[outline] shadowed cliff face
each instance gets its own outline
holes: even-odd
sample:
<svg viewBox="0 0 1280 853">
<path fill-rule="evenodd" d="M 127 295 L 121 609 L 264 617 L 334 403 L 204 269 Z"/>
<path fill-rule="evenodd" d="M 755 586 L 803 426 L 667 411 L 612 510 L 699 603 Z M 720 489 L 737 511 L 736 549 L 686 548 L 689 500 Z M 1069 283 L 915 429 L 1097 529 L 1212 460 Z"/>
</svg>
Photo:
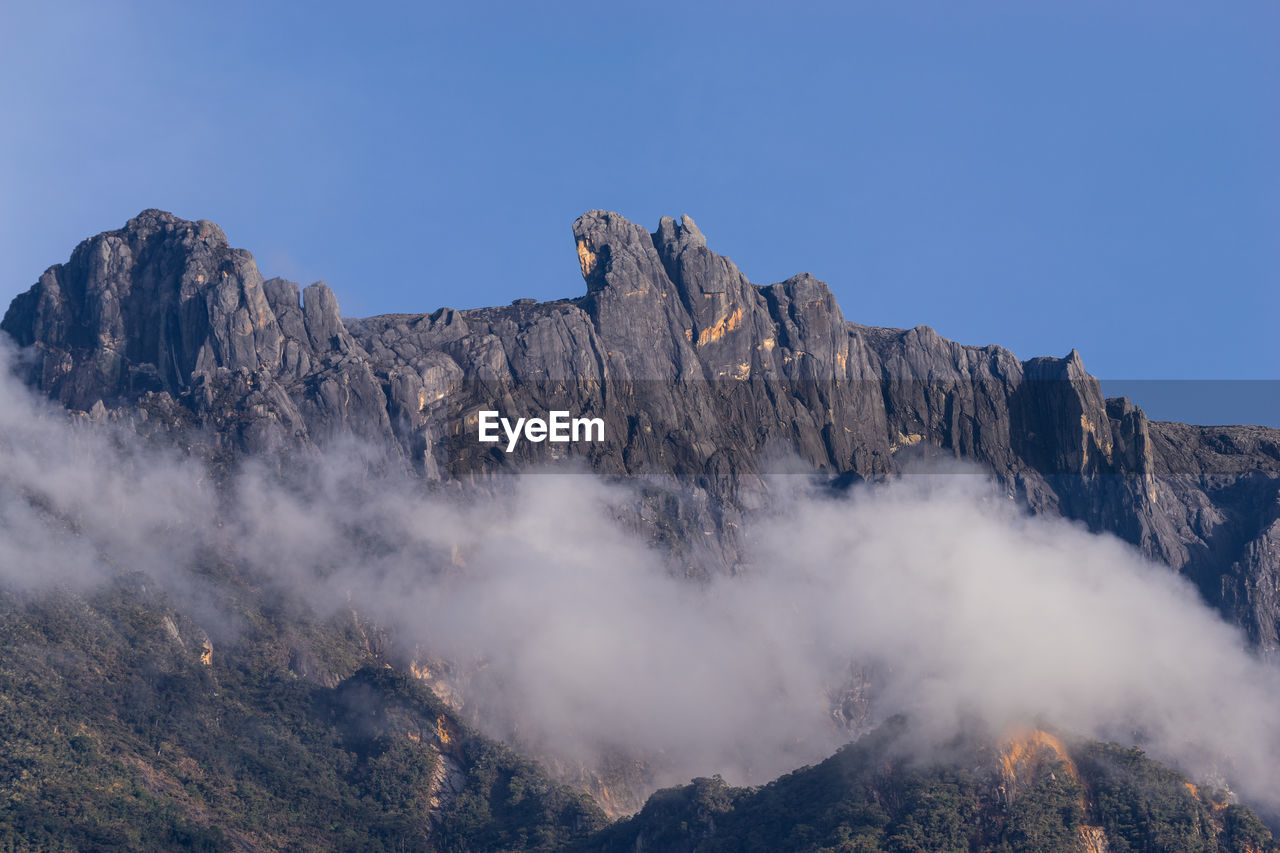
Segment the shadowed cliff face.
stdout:
<svg viewBox="0 0 1280 853">
<path fill-rule="evenodd" d="M 1253 427 L 1201 427 L 1151 422 L 1125 399 L 1105 400 L 1077 354 L 1021 361 L 1002 348 L 961 346 L 924 327 L 907 330 L 873 328 L 846 321 L 827 285 L 806 274 L 764 287 L 752 284 L 730 260 L 714 253 L 691 218 L 663 218 L 653 234 L 612 212 L 589 211 L 572 226 L 587 293 L 573 300 L 344 321 L 328 287 L 262 279 L 250 253 L 230 247 L 218 226 L 152 210 L 85 242 L 12 303 L 0 326 L 27 349 L 26 381 L 73 410 L 105 409 L 148 430 L 196 436 L 226 456 L 316 447 L 349 433 L 373 442 L 427 478 L 479 480 L 532 463 L 573 456 L 603 475 L 635 477 L 648 484 L 649 506 L 636 521 L 669 545 L 689 573 L 732 571 L 739 561 L 738 520 L 756 504 L 768 460 L 797 457 L 838 484 L 908 470 L 923 458 L 959 458 L 979 463 L 1036 512 L 1061 515 L 1118 535 L 1191 578 L 1207 598 L 1269 651 L 1280 646 L 1280 431 Z M 605 420 L 606 441 L 579 445 L 524 444 L 510 454 L 476 440 L 478 410 L 532 417 L 556 408 Z"/>
</svg>

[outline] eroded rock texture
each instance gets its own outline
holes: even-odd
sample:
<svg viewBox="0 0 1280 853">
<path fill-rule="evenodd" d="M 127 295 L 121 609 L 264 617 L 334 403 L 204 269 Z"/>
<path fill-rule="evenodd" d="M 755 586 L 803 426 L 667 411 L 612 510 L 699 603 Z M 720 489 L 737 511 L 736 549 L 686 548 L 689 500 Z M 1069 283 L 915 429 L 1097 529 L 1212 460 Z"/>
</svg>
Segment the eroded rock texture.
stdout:
<svg viewBox="0 0 1280 853">
<path fill-rule="evenodd" d="M 827 285 L 805 273 L 768 287 L 752 284 L 730 260 L 711 251 L 692 218 L 662 218 L 654 234 L 614 213 L 589 211 L 572 226 L 587 292 L 578 298 L 483 309 L 343 320 L 329 287 L 262 279 L 249 252 L 231 248 L 219 227 L 149 209 L 118 230 L 89 239 L 12 303 L 0 326 L 27 349 L 28 382 L 71 409 L 103 408 L 189 434 L 194 430 L 229 454 L 321 447 L 340 436 L 354 435 L 385 449 L 426 478 L 479 481 L 524 465 L 572 455 L 599 473 L 646 483 L 646 502 L 636 521 L 676 549 L 688 572 L 733 571 L 737 556 L 736 525 L 762 494 L 761 470 L 783 458 L 798 457 L 837 484 L 891 475 L 927 455 L 977 462 L 1036 512 L 1059 514 L 1120 536 L 1183 574 L 1266 650 L 1280 649 L 1280 430 L 1153 423 L 1125 399 L 1105 400 L 1077 354 L 1020 361 L 1004 348 L 960 346 L 924 326 L 909 330 L 866 327 L 846 320 Z M 476 411 L 489 407 L 518 418 L 558 409 L 606 420 L 606 442 L 580 445 L 524 444 L 513 453 L 476 441 Z"/>
</svg>

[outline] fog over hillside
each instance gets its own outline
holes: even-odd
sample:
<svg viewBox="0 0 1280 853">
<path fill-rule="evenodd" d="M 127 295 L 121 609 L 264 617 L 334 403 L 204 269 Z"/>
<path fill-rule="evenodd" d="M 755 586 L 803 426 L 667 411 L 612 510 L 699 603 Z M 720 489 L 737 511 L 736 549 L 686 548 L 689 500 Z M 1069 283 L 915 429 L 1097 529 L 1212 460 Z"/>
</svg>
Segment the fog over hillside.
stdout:
<svg viewBox="0 0 1280 853">
<path fill-rule="evenodd" d="M 718 772 L 737 782 L 759 782 L 825 755 L 851 735 L 831 715 L 851 677 L 868 691 L 864 723 L 908 713 L 927 748 L 973 726 L 997 732 L 1029 722 L 1133 744 L 1200 776 L 1219 774 L 1250 801 L 1280 811 L 1280 735 L 1272 715 L 1280 694 L 1273 669 L 1246 650 L 1245 638 L 1199 602 L 1191 587 L 1113 537 L 1094 535 L 1066 521 L 1031 517 L 971 469 L 930 470 L 834 495 L 797 473 L 768 476 L 766 500 L 742 530 L 748 557 L 736 574 L 699 583 L 672 576 L 662 554 L 624 521 L 635 496 L 630 486 L 570 469 L 509 476 L 484 494 L 388 472 L 376 452 L 351 442 L 306 460 L 247 460 L 226 483 L 217 483 L 199 462 L 144 445 L 126 429 L 51 406 L 10 378 L 8 349 L 0 376 L 0 570 L 4 583 L 36 594 L 60 585 L 83 589 L 122 571 L 148 574 L 212 633 L 235 631 L 235 618 L 198 569 L 212 555 L 265 578 L 299 604 L 324 612 L 355 608 L 389 630 L 402 653 L 448 660 L 467 707 L 483 730 L 540 753 L 589 764 L 609 750 L 645 756 L 661 783 Z"/>
</svg>

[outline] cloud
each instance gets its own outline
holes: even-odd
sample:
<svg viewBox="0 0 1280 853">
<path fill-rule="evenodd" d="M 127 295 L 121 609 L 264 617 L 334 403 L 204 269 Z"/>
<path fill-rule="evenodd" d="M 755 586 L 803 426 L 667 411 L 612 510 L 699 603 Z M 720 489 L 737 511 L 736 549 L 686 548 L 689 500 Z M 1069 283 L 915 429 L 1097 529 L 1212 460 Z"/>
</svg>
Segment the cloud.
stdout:
<svg viewBox="0 0 1280 853">
<path fill-rule="evenodd" d="M 1280 812 L 1280 734 L 1271 714 L 1280 696 L 1275 671 L 1247 650 L 1243 636 L 1202 604 L 1190 586 L 1119 541 L 1059 520 L 1030 517 L 976 472 L 911 475 L 889 484 L 856 487 L 841 497 L 811 490 L 807 478 L 783 475 L 767 480 L 767 500 L 742 531 L 747 557 L 737 574 L 699 583 L 673 576 L 663 554 L 626 520 L 638 496 L 630 486 L 576 473 L 510 477 L 483 491 L 427 484 L 372 463 L 377 453 L 359 445 L 335 445 L 321 460 L 249 460 L 229 483 L 215 484 L 199 462 L 149 448 L 122 429 L 50 408 L 0 370 L 0 582 L 28 590 L 92 586 L 121 571 L 141 571 L 176 589 L 193 589 L 192 570 L 210 549 L 321 612 L 355 607 L 391 631 L 399 646 L 452 662 L 469 710 L 484 730 L 546 755 L 588 765 L 619 750 L 649 759 L 658 785 L 716 771 L 740 782 L 759 782 L 828 754 L 850 734 L 831 713 L 850 683 L 870 690 L 852 703 L 868 724 L 896 713 L 909 713 L 927 747 L 977 722 L 995 731 L 1039 720 L 1082 735 L 1142 743 L 1152 754 L 1197 773 L 1223 773 L 1247 798 Z"/>
</svg>

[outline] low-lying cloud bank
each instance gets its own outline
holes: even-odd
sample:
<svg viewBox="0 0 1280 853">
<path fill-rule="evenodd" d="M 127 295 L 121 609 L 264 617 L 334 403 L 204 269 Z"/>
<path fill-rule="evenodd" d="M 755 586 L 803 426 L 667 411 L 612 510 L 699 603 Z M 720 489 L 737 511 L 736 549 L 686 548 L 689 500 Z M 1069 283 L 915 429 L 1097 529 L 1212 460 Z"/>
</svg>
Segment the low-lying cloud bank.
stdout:
<svg viewBox="0 0 1280 853">
<path fill-rule="evenodd" d="M 1199 602 L 1191 587 L 1113 538 L 1092 535 L 1066 522 L 1028 517 L 978 475 L 917 476 L 835 497 L 811 492 L 799 477 L 773 481 L 771 507 L 742 532 L 750 556 L 738 575 L 697 584 L 670 576 L 662 556 L 618 518 L 634 496 L 628 488 L 578 474 L 512 477 L 501 497 L 466 496 L 452 487 L 431 491 L 411 478 L 374 473 L 355 447 L 293 470 L 288 478 L 251 464 L 221 489 L 192 461 L 145 448 L 102 424 L 77 423 L 31 395 L 0 368 L 0 583 L 27 590 L 96 584 L 122 570 L 141 571 L 181 589 L 205 548 L 254 569 L 317 609 L 356 607 L 411 644 L 452 662 L 468 679 L 466 695 L 483 728 L 549 754 L 589 763 L 603 751 L 621 749 L 655 758 L 667 782 L 718 771 L 737 781 L 761 781 L 828 754 L 848 735 L 831 717 L 832 697 L 854 670 L 873 673 L 870 720 L 909 712 L 928 744 L 978 722 L 997 730 L 1042 719 L 1071 732 L 1134 743 L 1193 772 L 1222 771 L 1247 799 L 1280 813 L 1280 731 L 1273 714 L 1280 692 L 1275 672 L 1246 650 L 1244 638 Z"/>
</svg>

